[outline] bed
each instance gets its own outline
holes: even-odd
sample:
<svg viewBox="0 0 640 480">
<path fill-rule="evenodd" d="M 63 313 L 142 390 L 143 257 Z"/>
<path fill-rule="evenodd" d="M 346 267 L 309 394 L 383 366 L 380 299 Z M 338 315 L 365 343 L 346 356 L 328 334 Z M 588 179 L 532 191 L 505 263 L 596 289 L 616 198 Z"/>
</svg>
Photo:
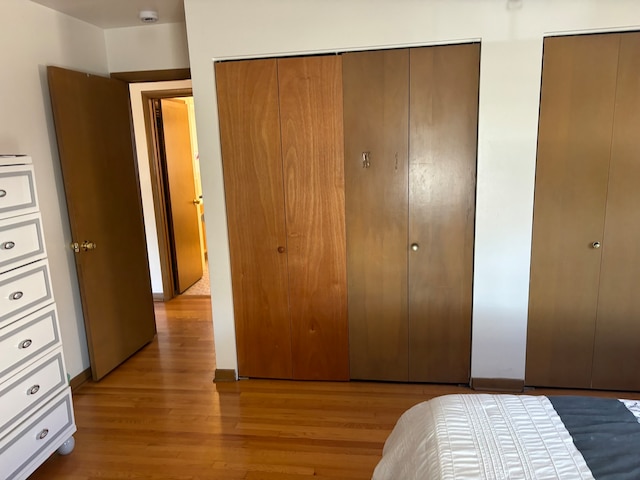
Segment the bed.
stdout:
<svg viewBox="0 0 640 480">
<path fill-rule="evenodd" d="M 383 455 L 374 472 L 373 480 L 393 480 L 536 479 L 571 480 L 575 479 L 618 480 L 640 479 L 640 401 L 576 396 L 554 396 L 464 394 L 441 396 L 414 406 L 402 415 L 385 443 Z"/>
</svg>

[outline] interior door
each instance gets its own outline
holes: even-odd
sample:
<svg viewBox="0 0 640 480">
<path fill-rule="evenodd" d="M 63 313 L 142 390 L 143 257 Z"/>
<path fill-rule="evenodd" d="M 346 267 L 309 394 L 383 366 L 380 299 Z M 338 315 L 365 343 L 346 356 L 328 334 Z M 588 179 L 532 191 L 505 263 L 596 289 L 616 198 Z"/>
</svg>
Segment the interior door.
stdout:
<svg viewBox="0 0 640 480">
<path fill-rule="evenodd" d="M 81 297 L 93 378 L 100 379 L 154 338 L 155 322 L 136 162 L 132 143 L 128 86 L 123 82 L 55 67 L 48 67 L 48 78 L 72 237 L 74 242 L 85 245 L 75 255 Z"/>
<path fill-rule="evenodd" d="M 175 286 L 178 293 L 182 293 L 201 278 L 203 274 L 198 212 L 199 199 L 196 198 L 188 109 L 187 105 L 182 101 L 162 98 L 161 105 L 168 198 L 170 229 L 171 233 Z"/>
<path fill-rule="evenodd" d="M 410 49 L 409 202 L 409 337 L 409 381 L 424 382 L 467 383 L 470 377 L 472 285 L 474 235 L 480 45 L 476 43 Z"/>
<path fill-rule="evenodd" d="M 396 381 L 408 381 L 407 268 L 408 148 L 409 88 L 409 50 L 403 49 L 348 53 L 343 55 L 347 251 L 350 371 L 351 378 Z"/>
<path fill-rule="evenodd" d="M 527 385 L 588 388 L 591 384 L 594 340 L 602 249 L 593 248 L 594 242 L 602 242 L 615 101 L 619 38 L 616 34 L 545 38 L 536 173 L 525 381 Z"/>
</svg>

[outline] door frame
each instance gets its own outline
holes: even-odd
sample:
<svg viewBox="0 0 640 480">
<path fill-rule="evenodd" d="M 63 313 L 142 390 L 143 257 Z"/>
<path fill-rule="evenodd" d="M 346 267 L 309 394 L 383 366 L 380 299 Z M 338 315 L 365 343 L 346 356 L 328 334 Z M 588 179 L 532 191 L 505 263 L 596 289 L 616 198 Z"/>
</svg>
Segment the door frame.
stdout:
<svg viewBox="0 0 640 480">
<path fill-rule="evenodd" d="M 182 89 L 176 89 L 145 91 L 141 92 L 142 98 L 146 137 L 149 159 L 152 192 L 157 233 L 159 257 L 160 261 L 163 293 L 162 298 L 157 300 L 167 301 L 175 297 L 176 286 L 174 276 L 174 268 L 172 260 L 170 236 L 170 231 L 167 212 L 167 199 L 165 193 L 164 167 L 162 166 L 161 155 L 157 148 L 159 136 L 155 116 L 153 101 L 168 98 L 180 98 L 192 96 L 192 87 Z"/>
<path fill-rule="evenodd" d="M 159 249 L 163 289 L 162 298 L 154 294 L 154 301 L 168 301 L 174 297 L 174 284 L 167 221 L 163 190 L 164 185 L 158 183 L 157 179 L 161 177 L 162 170 L 158 169 L 159 159 L 154 140 L 150 131 L 151 125 L 156 126 L 152 116 L 153 110 L 150 104 L 154 98 L 174 98 L 192 96 L 192 88 L 184 89 L 163 90 L 142 92 L 146 137 L 149 154 L 149 160 L 153 199 Z M 180 80 L 191 80 L 190 68 L 171 69 L 140 71 L 129 71 L 111 72 L 110 77 L 124 82 L 128 84 L 147 82 L 156 82 Z"/>
</svg>

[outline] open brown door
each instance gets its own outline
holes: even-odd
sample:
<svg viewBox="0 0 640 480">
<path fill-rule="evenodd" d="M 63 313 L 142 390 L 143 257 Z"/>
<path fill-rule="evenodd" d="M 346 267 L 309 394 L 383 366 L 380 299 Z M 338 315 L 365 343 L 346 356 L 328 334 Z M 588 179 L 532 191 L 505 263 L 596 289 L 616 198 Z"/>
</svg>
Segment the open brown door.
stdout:
<svg viewBox="0 0 640 480">
<path fill-rule="evenodd" d="M 93 378 L 99 380 L 151 340 L 155 333 L 155 323 L 136 162 L 132 145 L 128 87 L 124 82 L 49 66 L 48 78 L 73 242 L 79 243 L 75 257 Z"/>
<path fill-rule="evenodd" d="M 168 202 L 172 235 L 172 251 L 174 267 L 175 286 L 178 293 L 182 293 L 203 276 L 198 211 L 197 205 L 199 201 L 196 197 L 190 131 L 189 126 L 188 107 L 183 101 L 168 99 L 162 99 L 161 106 L 168 194 Z"/>
</svg>

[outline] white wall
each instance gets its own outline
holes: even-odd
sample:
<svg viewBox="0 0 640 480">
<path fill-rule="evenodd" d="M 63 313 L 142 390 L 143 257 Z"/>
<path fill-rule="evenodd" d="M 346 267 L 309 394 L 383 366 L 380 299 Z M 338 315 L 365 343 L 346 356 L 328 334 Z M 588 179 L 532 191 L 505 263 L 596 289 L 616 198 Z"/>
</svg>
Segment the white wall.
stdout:
<svg viewBox="0 0 640 480">
<path fill-rule="evenodd" d="M 134 140 L 136 148 L 144 219 L 149 261 L 149 266 L 153 293 L 161 295 L 163 291 L 163 285 L 158 240 L 151 176 L 150 160 L 147 142 L 142 93 L 150 91 L 184 89 L 192 88 L 191 80 L 139 83 L 130 84 L 130 92 L 133 124 L 134 128 Z"/>
<path fill-rule="evenodd" d="M 478 174 L 473 324 L 472 377 L 524 379 L 530 249 L 539 93 L 543 36 L 550 33 L 636 28 L 640 25 L 640 3 L 636 0 L 526 0 L 511 2 L 504 0 L 328 0 L 324 1 L 268 0 L 257 2 L 250 0 L 185 0 L 189 50 L 198 128 L 203 189 L 207 205 L 206 221 L 212 279 L 212 297 L 217 365 L 221 369 L 236 369 L 236 357 L 227 228 L 224 199 L 213 60 L 376 48 L 386 46 L 423 45 L 477 39 L 482 41 L 480 90 Z"/>
<path fill-rule="evenodd" d="M 0 5 L 0 57 L 2 64 L 0 75 L 0 153 L 26 153 L 33 157 L 39 199 L 52 277 L 54 295 L 57 302 L 67 367 L 73 377 L 89 366 L 88 353 L 73 254 L 68 246 L 71 240 L 68 219 L 46 78 L 46 65 L 55 65 L 100 74 L 107 74 L 107 60 L 103 30 L 58 13 L 33 2 L 22 0 L 1 0 Z"/>
<path fill-rule="evenodd" d="M 187 68 L 189 67 L 189 61 L 185 23 L 174 23 L 172 24 L 142 25 L 137 27 L 117 28 L 104 30 L 110 72 L 119 72 Z"/>
</svg>

